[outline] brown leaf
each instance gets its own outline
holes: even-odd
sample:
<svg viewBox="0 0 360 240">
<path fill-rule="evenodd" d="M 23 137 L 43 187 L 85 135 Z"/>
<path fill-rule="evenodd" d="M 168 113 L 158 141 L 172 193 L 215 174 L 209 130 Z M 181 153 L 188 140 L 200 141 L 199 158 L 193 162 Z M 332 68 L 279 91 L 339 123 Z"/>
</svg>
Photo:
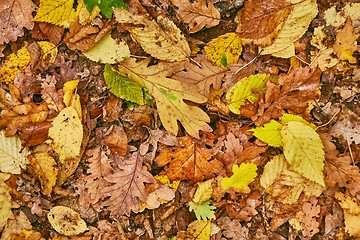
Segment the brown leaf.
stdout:
<svg viewBox="0 0 360 240">
<path fill-rule="evenodd" d="M 301 227 L 303 228 L 302 232 L 305 237 L 311 237 L 317 233 L 319 232 L 319 228 L 320 222 L 316 219 L 319 217 L 320 211 L 320 205 L 318 205 L 318 201 L 316 197 L 312 197 L 309 201 L 304 203 L 302 206 L 302 211 L 297 212 L 297 215 L 296 215 L 299 220 L 301 220 Z"/>
<path fill-rule="evenodd" d="M 240 36 L 242 39 L 243 43 L 254 43 L 258 45 L 265 46 L 270 45 L 283 25 L 286 19 L 292 8 L 291 4 L 285 0 L 250 0 L 245 2 L 244 6 L 238 14 L 239 20 L 239 24 L 236 31 L 239 32 Z"/>
<path fill-rule="evenodd" d="M 224 72 L 221 68 L 211 64 L 208 60 L 203 60 L 199 62 L 202 66 L 201 68 L 197 65 L 191 62 L 187 62 L 185 65 L 185 71 L 178 72 L 171 77 L 182 82 L 194 85 L 198 88 L 199 94 L 204 96 L 209 97 L 210 93 L 210 89 L 211 85 L 214 89 L 219 89 L 221 86 L 222 79 L 224 76 Z"/>
<path fill-rule="evenodd" d="M 50 121 L 43 121 L 45 122 L 30 123 L 24 124 L 24 126 L 23 127 L 19 129 L 19 136 L 24 142 L 24 143 L 27 147 L 32 146 L 38 145 L 42 143 L 48 139 L 48 131 L 51 126 L 52 126 L 52 122 Z"/>
<path fill-rule="evenodd" d="M 23 29 L 24 27 L 30 30 L 34 27 L 34 23 L 32 19 L 32 13 L 36 7 L 34 3 L 30 0 L 2 0 L 0 3 L 0 25 L 2 29 L 0 32 L 0 44 L 7 43 L 11 41 L 16 41 L 19 36 L 23 36 L 24 32 Z"/>
<path fill-rule="evenodd" d="M 124 214 L 129 216 L 131 211 L 135 212 L 139 211 L 140 206 L 139 201 L 146 201 L 147 196 L 144 183 L 152 183 L 156 181 L 149 172 L 143 169 L 143 162 L 140 153 L 136 152 L 123 158 L 121 156 L 117 159 L 117 164 L 119 169 L 112 174 L 105 176 L 105 180 L 110 183 L 114 183 L 112 186 L 106 187 L 101 191 L 103 197 L 111 197 L 103 203 L 103 206 L 108 206 L 108 209 L 113 217 L 118 217 Z"/>
<path fill-rule="evenodd" d="M 171 180 L 190 180 L 194 182 L 197 182 L 209 179 L 213 177 L 221 172 L 223 168 L 223 164 L 218 160 L 216 158 L 214 159 L 210 150 L 206 148 L 205 144 L 194 139 L 190 137 L 180 137 L 178 139 L 181 147 L 176 147 L 164 149 L 160 154 L 155 160 L 159 166 L 164 166 L 170 163 L 169 167 L 166 169 L 165 173 L 169 178 Z"/>
<path fill-rule="evenodd" d="M 64 34 L 65 29 L 63 27 L 59 26 L 49 23 L 43 22 L 39 22 L 39 27 L 42 32 L 49 40 L 51 42 L 56 45 L 58 45 L 61 41 Z"/>
<path fill-rule="evenodd" d="M 115 95 L 110 95 L 109 99 L 103 103 L 102 112 L 103 110 L 103 121 L 106 122 L 111 122 L 119 120 L 120 117 L 122 113 L 122 103 L 123 103 L 122 99 L 119 98 L 114 96 Z"/>
<path fill-rule="evenodd" d="M 188 24 L 188 33 L 194 33 L 200 31 L 203 27 L 209 28 L 213 27 L 219 24 L 221 18 L 220 13 L 214 6 L 211 2 L 207 2 L 206 0 L 200 0 L 191 4 L 188 0 L 172 0 L 173 4 L 175 4 L 178 8 L 176 11 L 182 21 Z"/>
<path fill-rule="evenodd" d="M 41 89 L 42 98 L 45 102 L 46 103 L 48 108 L 57 112 L 60 112 L 65 106 L 63 100 L 63 94 L 64 96 L 62 89 L 61 90 L 57 90 L 55 86 L 56 82 L 56 78 L 53 76 L 47 75 L 46 77 L 41 84 L 42 91 Z"/>
<path fill-rule="evenodd" d="M 128 140 L 127 136 L 122 127 L 114 125 L 108 129 L 110 133 L 103 138 L 103 143 L 108 146 L 112 154 L 118 154 L 119 156 L 123 156 L 127 153 L 128 147 Z"/>
<path fill-rule="evenodd" d="M 256 126 L 259 126 L 270 121 L 270 119 L 275 119 L 281 116 L 285 109 L 289 111 L 293 114 L 302 114 L 305 119 L 309 118 L 309 114 L 305 111 L 309 107 L 310 101 L 315 100 L 319 97 L 320 78 L 321 70 L 317 68 L 317 69 L 313 71 L 308 67 L 294 67 L 289 74 L 281 74 L 279 77 L 279 85 L 274 84 L 270 81 L 267 82 L 264 103 L 260 105 L 257 115 L 252 118 Z"/>
<path fill-rule="evenodd" d="M 333 46 L 334 49 L 337 54 L 340 58 L 342 60 L 348 60 L 349 62 L 354 64 L 357 63 L 357 59 L 351 55 L 356 51 L 358 47 L 356 44 L 356 40 L 357 38 L 354 32 L 354 28 L 352 23 L 351 18 L 348 18 L 345 24 L 345 25 L 341 31 L 337 33 L 336 37 L 336 41 Z"/>
<path fill-rule="evenodd" d="M 234 219 L 232 220 L 228 217 L 221 217 L 216 221 L 218 226 L 222 231 L 222 235 L 227 239 L 248 239 L 249 237 L 249 231 L 250 230 L 245 227 L 243 227 L 238 219 Z"/>
</svg>

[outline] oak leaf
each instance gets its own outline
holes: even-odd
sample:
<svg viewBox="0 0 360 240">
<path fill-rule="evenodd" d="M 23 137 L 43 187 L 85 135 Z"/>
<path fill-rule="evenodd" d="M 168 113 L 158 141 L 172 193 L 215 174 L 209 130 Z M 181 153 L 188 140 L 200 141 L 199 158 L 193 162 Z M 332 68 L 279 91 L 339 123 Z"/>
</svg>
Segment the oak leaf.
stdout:
<svg viewBox="0 0 360 240">
<path fill-rule="evenodd" d="M 217 219 L 216 223 L 222 230 L 222 235 L 227 239 L 248 239 L 249 237 L 249 230 L 241 225 L 240 220 L 236 219 L 231 220 L 228 216 Z"/>
<path fill-rule="evenodd" d="M 35 10 L 36 6 L 31 0 L 2 0 L 0 3 L 0 24 L 1 28 L 0 35 L 0 45 L 7 43 L 11 41 L 16 41 L 18 37 L 22 37 L 24 33 L 23 29 L 24 27 L 30 30 L 34 27 L 34 23 L 32 20 L 32 12 Z"/>
<path fill-rule="evenodd" d="M 290 2 L 283 0 L 251 0 L 245 2 L 244 7 L 240 10 L 238 14 L 239 20 L 239 24 L 236 30 L 239 34 L 242 40 L 245 44 L 251 42 L 257 45 L 263 46 L 267 46 L 271 44 L 278 33 L 282 27 L 287 17 L 292 9 Z"/>
<path fill-rule="evenodd" d="M 238 62 L 240 56 L 242 51 L 241 41 L 237 33 L 227 33 L 211 40 L 204 48 L 205 51 L 208 57 L 208 60 L 214 64 L 220 67 L 225 68 L 230 64 L 234 64 Z"/>
<path fill-rule="evenodd" d="M 188 0 L 172 0 L 172 3 L 178 8 L 176 11 L 181 20 L 188 25 L 188 33 L 194 33 L 199 31 L 204 28 L 210 28 L 215 26 L 219 24 L 221 18 L 220 13 L 214 6 L 212 2 L 207 2 L 207 0 L 199 0 L 193 3 Z"/>
<path fill-rule="evenodd" d="M 173 78 L 187 84 L 191 84 L 196 86 L 200 95 L 207 97 L 211 96 L 210 95 L 210 88 L 217 89 L 221 88 L 222 79 L 224 76 L 224 71 L 219 67 L 212 65 L 209 61 L 205 60 L 198 61 L 202 66 L 201 68 L 197 65 L 191 62 L 186 62 L 184 71 L 177 72 L 171 77 Z"/>
<path fill-rule="evenodd" d="M 124 24 L 124 28 L 130 32 L 132 38 L 141 45 L 145 52 L 149 53 L 152 56 L 161 60 L 170 61 L 170 62 L 187 60 L 191 53 L 189 45 L 185 38 L 181 33 L 179 28 L 170 20 L 164 17 L 159 16 L 156 22 L 142 15 L 134 15 L 124 9 L 118 8 L 114 10 L 114 11 L 117 22 Z"/>
<path fill-rule="evenodd" d="M 27 239 L 32 239 L 30 235 L 30 231 L 32 228 L 31 222 L 29 220 L 26 215 L 23 211 L 19 211 L 13 218 L 8 220 L 5 227 L 2 231 L 1 239 L 24 239 L 29 238 Z M 25 236 L 24 232 L 29 234 Z M 34 239 L 38 239 L 40 238 L 36 238 Z"/>
<path fill-rule="evenodd" d="M 217 208 L 211 205 L 211 201 L 210 199 L 213 193 L 212 187 L 213 179 L 209 179 L 208 181 L 202 182 L 197 183 L 197 188 L 194 196 L 189 204 L 189 212 L 194 211 L 197 219 L 200 220 L 205 220 L 214 219 L 215 215 L 213 210 Z"/>
<path fill-rule="evenodd" d="M 175 147 L 164 149 L 154 161 L 160 166 L 164 166 L 170 164 L 165 170 L 164 174 L 168 176 L 170 180 L 190 180 L 194 182 L 197 182 L 212 178 L 222 170 L 222 163 L 218 160 L 213 158 L 211 151 L 205 147 L 203 143 L 197 141 L 190 137 L 182 137 L 178 139 L 179 141 L 180 147 Z"/>
<path fill-rule="evenodd" d="M 181 71 L 184 67 L 183 63 L 173 63 L 161 62 L 156 65 L 148 66 L 150 59 L 148 59 L 138 62 L 133 59 L 129 59 L 120 63 L 119 71 L 148 89 L 148 93 L 155 98 L 157 109 L 162 123 L 165 129 L 174 134 L 177 134 L 179 128 L 178 119 L 190 136 L 199 137 L 199 130 L 210 132 L 213 129 L 206 123 L 211 121 L 206 113 L 196 106 L 186 104 L 183 100 L 188 100 L 197 103 L 204 103 L 208 98 L 199 94 L 196 86 L 180 82 L 169 77 L 175 72 Z"/>
<path fill-rule="evenodd" d="M 13 174 L 20 174 L 22 167 L 24 170 L 28 162 L 27 156 L 29 152 L 28 148 L 23 148 L 21 141 L 16 135 L 11 137 L 6 137 L 4 129 L 0 133 L 0 171 Z"/>
<path fill-rule="evenodd" d="M 111 197 L 102 204 L 104 206 L 108 206 L 108 209 L 113 217 L 118 217 L 124 214 L 129 216 L 131 211 L 136 212 L 140 210 L 140 201 L 145 202 L 147 198 L 147 194 L 145 188 L 144 183 L 153 183 L 155 180 L 151 173 L 143 169 L 143 161 L 140 153 L 136 152 L 123 158 L 119 157 L 117 165 L 119 169 L 112 174 L 105 176 L 105 180 L 113 185 L 103 188 L 101 192 L 103 197 Z"/>
<path fill-rule="evenodd" d="M 65 30 L 64 27 L 58 26 L 57 25 L 44 22 L 38 22 L 38 26 L 41 32 L 37 33 L 33 31 L 32 32 L 32 37 L 43 41 L 44 37 L 41 37 L 42 34 L 46 36 L 49 41 L 56 45 L 59 45 L 62 40 L 63 35 Z M 33 30 L 35 30 L 36 26 L 36 24 L 34 28 Z M 40 34 L 40 36 L 37 35 Z"/>
<path fill-rule="evenodd" d="M 74 7 L 73 9 L 74 0 L 58 0 L 54 1 L 50 0 L 41 0 L 40 2 L 40 6 L 35 17 L 34 16 L 34 21 L 39 21 L 51 23 L 60 26 L 67 28 L 69 27 L 71 22 L 73 22 L 76 18 L 76 13 Z"/>
</svg>

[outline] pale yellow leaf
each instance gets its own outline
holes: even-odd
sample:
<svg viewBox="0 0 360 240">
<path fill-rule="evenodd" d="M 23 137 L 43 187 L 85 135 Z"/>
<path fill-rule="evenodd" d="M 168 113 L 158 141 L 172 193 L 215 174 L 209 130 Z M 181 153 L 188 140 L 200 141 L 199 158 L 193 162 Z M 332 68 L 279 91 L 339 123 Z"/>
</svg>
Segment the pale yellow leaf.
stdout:
<svg viewBox="0 0 360 240">
<path fill-rule="evenodd" d="M 112 38 L 111 37 L 110 32 L 107 34 L 97 43 L 89 51 L 83 52 L 84 55 L 91 60 L 94 61 L 102 63 L 114 64 L 123 60 L 130 57 L 130 52 L 129 48 L 126 43 L 127 42 L 121 41 L 118 43 Z"/>
<path fill-rule="evenodd" d="M 47 217 L 52 227 L 59 233 L 64 235 L 69 236 L 77 235 L 84 232 L 84 231 L 88 230 L 86 223 L 82 218 L 81 220 L 80 214 L 73 210 L 73 209 L 63 206 L 56 206 L 52 208 L 51 208 L 48 214 L 47 213 Z"/>
<path fill-rule="evenodd" d="M 8 137 L 5 136 L 5 132 L 3 129 L 0 133 L 0 171 L 9 173 L 14 174 L 21 174 L 21 169 L 25 169 L 28 162 L 27 156 L 29 153 L 28 147 L 23 147 L 20 138 L 16 136 Z"/>
<path fill-rule="evenodd" d="M 82 111 L 81 106 L 80 97 L 76 92 L 76 90 L 79 80 L 72 80 L 67 82 L 66 82 L 63 87 L 63 91 L 64 95 L 63 97 L 63 101 L 66 107 L 70 107 L 69 106 L 73 107 L 76 111 L 78 115 L 79 119 L 82 119 Z"/>
<path fill-rule="evenodd" d="M 11 206 L 11 197 L 10 193 L 11 189 L 4 181 L 6 181 L 12 175 L 0 172 L 0 230 L 3 228 L 9 218 L 12 217 Z"/>
<path fill-rule="evenodd" d="M 273 43 L 269 46 L 262 49 L 261 53 L 262 55 L 269 54 L 275 55 L 279 57 L 287 58 L 295 55 L 293 43 L 299 39 L 307 30 L 311 21 L 317 16 L 318 10 L 316 0 L 306 0 L 302 1 L 296 0 L 289 1 L 293 4 L 293 8 L 286 20 L 283 26 L 277 35 Z"/>
<path fill-rule="evenodd" d="M 91 23 L 94 19 L 95 17 L 99 15 L 100 11 L 100 9 L 96 4 L 90 14 L 88 10 L 87 9 L 85 3 L 84 5 L 84 0 L 78 0 L 78 5 L 76 9 L 77 14 L 79 17 L 79 22 L 81 25 L 85 25 Z"/>
<path fill-rule="evenodd" d="M 201 204 L 206 201 L 207 201 L 211 198 L 213 190 L 212 189 L 212 184 L 214 179 L 209 179 L 208 181 L 202 182 L 197 183 L 197 189 L 193 198 L 192 201 L 198 204 Z"/>
<path fill-rule="evenodd" d="M 63 162 L 67 159 L 77 157 L 80 153 L 80 149 L 82 141 L 83 135 L 83 127 L 81 122 L 76 111 L 73 107 L 70 106 L 63 109 L 53 121 L 52 126 L 49 130 L 49 137 L 53 139 L 52 147 L 59 155 L 60 161 Z"/>
<path fill-rule="evenodd" d="M 130 32 L 132 38 L 141 45 L 145 52 L 149 53 L 152 56 L 164 61 L 180 61 L 187 60 L 190 55 L 191 51 L 187 41 L 181 33 L 179 28 L 170 20 L 161 16 L 158 17 L 157 22 L 151 20 L 144 15 L 134 15 L 122 8 L 118 8 L 113 11 L 116 19 L 119 23 L 123 23 L 125 28 Z"/>
<path fill-rule="evenodd" d="M 352 236 L 356 237 L 360 237 L 360 223 L 359 225 L 360 219 L 360 207 L 357 203 L 357 200 L 347 195 L 345 195 L 339 192 L 335 192 L 335 197 L 339 202 L 340 206 L 343 208 L 344 212 L 345 226 L 345 230 Z"/>
<path fill-rule="evenodd" d="M 260 178 L 260 182 L 261 186 L 265 189 L 269 188 L 276 180 L 285 169 L 289 168 L 289 166 L 285 159 L 284 155 L 281 154 L 276 156 L 270 161 L 265 165 L 263 172 Z"/>
</svg>

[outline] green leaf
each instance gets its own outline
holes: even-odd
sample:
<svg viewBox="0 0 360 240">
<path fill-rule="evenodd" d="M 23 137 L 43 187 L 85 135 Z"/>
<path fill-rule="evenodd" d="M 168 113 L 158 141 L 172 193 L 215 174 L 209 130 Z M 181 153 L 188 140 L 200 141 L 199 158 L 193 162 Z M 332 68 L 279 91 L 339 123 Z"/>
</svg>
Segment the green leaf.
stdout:
<svg viewBox="0 0 360 240">
<path fill-rule="evenodd" d="M 283 148 L 284 154 L 286 159 L 293 168 L 293 169 L 301 174 L 306 178 L 315 182 L 325 187 L 323 171 L 324 165 L 324 159 L 325 159 L 322 141 L 319 136 L 314 129 L 301 122 L 291 121 L 281 130 L 281 134 L 283 143 Z"/>
<path fill-rule="evenodd" d="M 215 219 L 215 215 L 213 210 L 217 209 L 216 208 L 215 206 L 210 205 L 211 201 L 212 200 L 207 200 L 209 201 L 206 201 L 201 204 L 196 203 L 192 201 L 190 202 L 189 207 L 189 212 L 194 211 L 197 219 L 200 220 L 206 220 Z"/>
<path fill-rule="evenodd" d="M 270 146 L 276 147 L 280 147 L 283 145 L 282 142 L 282 138 L 280 133 L 283 126 L 283 125 L 278 122 L 274 120 L 271 120 L 270 122 L 258 127 L 254 129 L 248 130 L 254 132 L 254 136 L 265 142 Z"/>
<path fill-rule="evenodd" d="M 248 184 L 249 184 L 254 181 L 254 180 L 257 175 L 256 171 L 257 169 L 257 165 L 253 163 L 243 163 L 239 166 L 235 164 L 232 170 L 234 174 L 230 177 L 227 177 L 223 178 L 221 182 L 222 190 L 225 191 L 230 188 L 239 189 L 244 189 L 248 188 Z"/>
<path fill-rule="evenodd" d="M 104 76 L 106 84 L 110 92 L 120 98 L 142 105 L 144 104 L 144 101 L 142 88 L 137 82 L 132 80 L 125 75 L 122 74 L 114 69 L 109 65 L 107 64 L 105 67 L 104 72 Z"/>
<path fill-rule="evenodd" d="M 280 118 L 280 120 L 281 124 L 285 126 L 288 122 L 292 121 L 301 122 L 310 127 L 314 129 L 315 130 L 317 130 L 317 126 L 311 123 L 310 123 L 304 119 L 300 116 L 299 115 L 287 114 L 283 114 Z"/>
<path fill-rule="evenodd" d="M 226 99 L 229 105 L 229 110 L 236 114 L 240 114 L 240 106 L 244 105 L 246 99 L 252 103 L 256 102 L 259 97 L 259 93 L 253 93 L 253 89 L 257 89 L 260 90 L 265 91 L 266 87 L 267 80 L 276 81 L 276 77 L 272 76 L 268 74 L 258 74 L 256 75 L 252 75 L 246 78 L 244 78 L 237 82 L 234 86 L 230 88 L 226 95 Z"/>
<path fill-rule="evenodd" d="M 127 10 L 128 9 L 126 5 L 123 1 L 124 0 L 84 0 L 84 2 L 89 13 L 91 13 L 93 9 L 96 5 L 99 7 L 101 11 L 104 15 L 106 17 L 111 20 L 114 9 L 115 8 L 122 8 Z"/>
</svg>

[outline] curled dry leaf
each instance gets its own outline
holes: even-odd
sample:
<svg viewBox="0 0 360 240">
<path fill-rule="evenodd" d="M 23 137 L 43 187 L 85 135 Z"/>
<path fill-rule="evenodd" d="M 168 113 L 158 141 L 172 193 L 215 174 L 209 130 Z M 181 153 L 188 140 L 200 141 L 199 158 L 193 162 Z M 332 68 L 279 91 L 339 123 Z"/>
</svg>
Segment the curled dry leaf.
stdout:
<svg viewBox="0 0 360 240">
<path fill-rule="evenodd" d="M 210 28 L 215 26 L 219 24 L 221 18 L 220 13 L 215 7 L 211 1 L 203 0 L 199 0 L 192 3 L 188 0 L 172 0 L 173 4 L 178 8 L 176 11 L 182 21 L 188 24 L 188 33 L 194 33 L 199 31 L 204 28 Z"/>
<path fill-rule="evenodd" d="M 109 147 L 112 154 L 117 154 L 120 156 L 125 156 L 128 150 L 128 140 L 127 136 L 122 127 L 113 125 L 109 130 L 109 134 L 105 136 L 102 142 Z"/>
</svg>

